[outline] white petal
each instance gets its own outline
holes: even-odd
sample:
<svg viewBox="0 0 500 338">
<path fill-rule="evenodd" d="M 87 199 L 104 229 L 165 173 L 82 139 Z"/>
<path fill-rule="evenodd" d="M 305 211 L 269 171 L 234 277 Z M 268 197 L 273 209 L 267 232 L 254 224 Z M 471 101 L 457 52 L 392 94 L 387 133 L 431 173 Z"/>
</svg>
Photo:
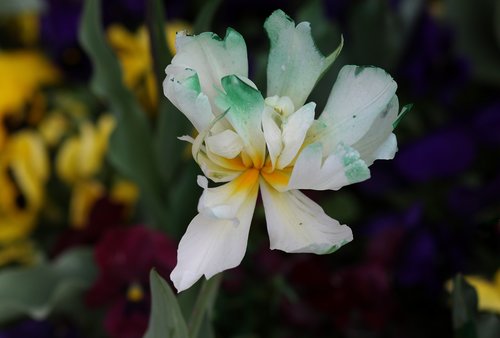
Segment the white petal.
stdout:
<svg viewBox="0 0 500 338">
<path fill-rule="evenodd" d="M 326 154 L 333 150 L 340 141 L 348 145 L 353 145 L 368 133 L 377 118 L 386 119 L 389 124 L 388 107 L 395 94 L 397 86 L 391 76 L 381 69 L 373 67 L 358 67 L 349 65 L 342 68 L 330 95 L 324 111 L 318 120 L 320 123 L 315 126 L 315 132 L 308 135 L 308 142 L 313 143 L 318 140 L 324 144 Z"/>
<path fill-rule="evenodd" d="M 297 190 L 293 190 L 285 192 L 278 192 L 270 186 L 263 180 L 261 180 L 261 192 L 265 210 L 267 226 L 271 245 L 271 249 L 278 249 L 287 252 L 293 252 L 325 254 L 335 251 L 345 244 L 351 241 L 353 238 L 351 229 L 326 215 L 321 207 L 303 194 Z"/>
<path fill-rule="evenodd" d="M 228 28 L 224 39 L 220 39 L 215 33 L 206 32 L 196 36 L 189 36 L 182 32 L 177 34 L 176 43 L 177 52 L 172 61 L 172 65 L 181 67 L 194 69 L 198 74 L 202 92 L 206 94 L 212 103 L 217 93 L 217 89 L 221 88 L 220 80 L 227 75 L 234 74 L 246 77 L 248 76 L 248 66 L 246 46 L 243 37 L 237 32 L 232 29 Z M 166 74 L 170 74 L 171 66 L 166 69 Z"/>
<path fill-rule="evenodd" d="M 221 156 L 225 158 L 231 159 L 235 157 L 240 153 L 243 148 L 243 144 L 240 137 L 234 131 L 230 130 L 226 130 L 222 132 L 205 138 L 205 142 L 207 146 L 207 150 L 211 152 Z"/>
<path fill-rule="evenodd" d="M 302 106 L 320 77 L 324 71 L 328 69 L 340 52 L 342 44 L 331 55 L 326 58 L 317 50 L 311 35 L 310 23 L 303 22 L 295 26 L 295 22 L 281 10 L 277 10 L 267 19 L 264 25 L 269 37 L 271 45 L 267 70 L 267 96 L 287 96 L 291 98 L 296 108 Z"/>
<path fill-rule="evenodd" d="M 285 121 L 282 127 L 282 131 L 283 149 L 278 159 L 277 168 L 280 169 L 284 168 L 289 165 L 296 156 L 304 141 L 307 132 L 314 120 L 314 111 L 316 104 L 312 102 L 310 102 L 288 117 Z"/>
<path fill-rule="evenodd" d="M 209 178 L 214 182 L 219 183 L 227 182 L 231 181 L 237 177 L 241 174 L 241 170 L 237 170 L 232 168 L 223 167 L 216 163 L 205 154 L 200 152 L 197 157 L 197 163 L 199 164 L 200 168 L 205 176 Z"/>
<path fill-rule="evenodd" d="M 367 164 L 370 165 L 370 161 L 379 159 L 384 160 L 388 160 L 393 159 L 398 149 L 397 146 L 397 141 L 395 133 L 391 133 L 386 139 L 377 149 L 370 154 L 372 154 L 371 159 L 367 160 Z"/>
<path fill-rule="evenodd" d="M 266 105 L 263 112 L 262 119 L 262 125 L 264 136 L 266 142 L 269 155 L 272 165 L 272 169 L 274 170 L 276 164 L 277 158 L 281 152 L 283 147 L 282 140 L 282 133 L 280 128 L 274 119 L 279 119 L 274 109 Z"/>
<path fill-rule="evenodd" d="M 209 126 L 214 117 L 212 113 L 211 106 L 207 96 L 200 92 L 200 86 L 197 73 L 190 69 L 173 66 L 169 66 L 169 73 L 163 83 L 164 94 L 190 121 L 195 128 L 200 132 Z"/>
<path fill-rule="evenodd" d="M 369 170 L 366 164 L 360 157 L 359 153 L 353 148 L 343 144 L 339 144 L 334 152 L 324 159 L 323 156 L 322 144 L 317 143 L 308 146 L 302 150 L 294 166 L 290 180 L 286 189 L 337 190 L 346 185 L 359 182 L 367 179 L 371 176 Z"/>
<path fill-rule="evenodd" d="M 250 170 L 228 184 L 215 188 L 206 188 L 200 201 L 201 212 L 192 220 L 180 242 L 178 250 L 177 264 L 170 277 L 179 292 L 188 288 L 204 275 L 207 279 L 222 271 L 239 265 L 245 254 L 249 230 L 255 206 L 258 190 L 258 172 Z M 206 182 L 202 178 L 199 183 L 206 187 Z"/>
<path fill-rule="evenodd" d="M 393 124 L 397 117 L 399 109 L 398 97 L 395 94 L 386 109 L 387 115 L 379 115 L 375 120 L 367 133 L 352 146 L 360 153 L 362 159 L 370 166 L 376 159 L 383 159 L 385 160 L 394 158 L 394 156 L 397 150 L 397 143 L 396 136 L 392 133 L 393 129 Z"/>
<path fill-rule="evenodd" d="M 195 140 L 192 136 L 188 135 L 184 135 L 176 138 L 178 139 L 178 140 L 187 142 L 192 144 L 196 141 Z"/>
</svg>

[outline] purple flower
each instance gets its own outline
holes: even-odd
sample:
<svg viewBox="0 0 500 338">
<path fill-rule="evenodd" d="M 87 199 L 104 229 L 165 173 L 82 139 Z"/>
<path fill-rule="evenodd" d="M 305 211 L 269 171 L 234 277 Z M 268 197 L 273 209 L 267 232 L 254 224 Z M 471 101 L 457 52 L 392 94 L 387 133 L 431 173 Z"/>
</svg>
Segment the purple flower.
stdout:
<svg viewBox="0 0 500 338">
<path fill-rule="evenodd" d="M 438 255 L 438 250 L 436 240 L 428 230 L 422 230 L 417 233 L 409 240 L 405 249 L 406 254 L 400 262 L 397 277 L 399 284 L 407 286 L 412 286 L 421 283 L 427 283 L 427 281 L 432 281 L 437 270 L 437 263 L 435 259 Z"/>
<path fill-rule="evenodd" d="M 453 212 L 469 219 L 476 217 L 479 212 L 484 209 L 490 207 L 494 207 L 500 203 L 500 175 L 498 175 L 492 179 L 488 179 L 477 187 L 458 186 L 454 187 L 450 192 L 448 196 L 448 206 Z"/>
<path fill-rule="evenodd" d="M 474 126 L 475 131 L 478 139 L 483 143 L 487 145 L 496 146 L 500 145 L 500 102 L 496 102 L 488 106 L 479 112 L 476 120 Z"/>
<path fill-rule="evenodd" d="M 53 58 L 69 77 L 83 80 L 87 79 L 90 73 L 90 62 L 78 43 L 77 33 L 83 2 L 82 0 L 47 0 L 47 10 L 41 18 L 41 37 L 42 41 L 52 55 Z"/>
<path fill-rule="evenodd" d="M 10 327 L 0 332 L 0 338 L 78 338 L 80 335 L 73 326 L 63 322 L 58 322 L 56 326 L 52 322 L 46 321 L 39 321 L 28 319 L 17 323 Z"/>
<path fill-rule="evenodd" d="M 450 128 L 436 132 L 405 147 L 401 150 L 395 160 L 395 164 L 401 175 L 410 180 L 418 182 L 423 182 L 438 178 L 443 178 L 460 173 L 467 169 L 475 158 L 476 148 L 472 138 L 464 128 Z"/>
<path fill-rule="evenodd" d="M 428 290 L 442 290 L 442 284 L 461 263 L 456 248 L 459 244 L 450 238 L 448 226 L 425 223 L 422 205 L 416 205 L 400 215 L 391 215 L 375 220 L 365 228 L 364 234 L 369 240 L 368 248 L 366 254 L 366 260 L 385 267 L 395 277 L 394 282 L 405 288 L 418 286 Z"/>
<path fill-rule="evenodd" d="M 78 29 L 84 0 L 47 0 L 47 10 L 42 17 L 41 24 L 41 35 L 43 43 L 49 50 L 55 60 L 70 78 L 81 80 L 86 80 L 91 73 L 90 61 L 79 45 L 78 38 Z M 136 27 L 145 21 L 145 0 L 107 0 L 102 2 L 103 7 L 102 9 L 104 25 L 115 22 L 126 22 L 128 26 Z"/>
<path fill-rule="evenodd" d="M 401 180 L 395 172 L 394 162 L 390 161 L 378 161 L 370 168 L 371 178 L 365 181 L 358 184 L 358 187 L 360 190 L 368 195 L 377 197 L 387 193 L 398 188 L 401 184 Z M 399 152 L 396 157 L 396 159 L 399 155 Z"/>
<path fill-rule="evenodd" d="M 454 33 L 450 28 L 439 22 L 427 12 L 423 12 L 417 25 L 407 51 L 406 56 L 402 61 L 399 73 L 401 81 L 409 88 L 414 98 L 431 97 L 437 97 L 442 103 L 450 104 L 469 77 L 470 71 L 468 63 L 464 58 L 453 54 L 454 38 Z"/>
</svg>

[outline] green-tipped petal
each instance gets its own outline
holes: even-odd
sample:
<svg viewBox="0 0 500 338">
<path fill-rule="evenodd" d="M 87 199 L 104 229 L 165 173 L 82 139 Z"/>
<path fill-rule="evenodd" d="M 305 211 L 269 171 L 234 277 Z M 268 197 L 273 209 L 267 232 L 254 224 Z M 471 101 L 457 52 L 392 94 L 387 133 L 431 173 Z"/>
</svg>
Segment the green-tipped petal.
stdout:
<svg viewBox="0 0 500 338">
<path fill-rule="evenodd" d="M 295 22 L 281 10 L 277 10 L 267 19 L 264 25 L 269 37 L 271 45 L 267 70 L 267 96 L 287 96 L 291 98 L 296 108 L 301 107 L 304 103 L 318 80 L 325 71 L 329 68 L 340 52 L 343 43 L 331 55 L 326 58 L 320 53 L 316 47 L 312 38 L 310 24 L 307 22 L 303 22 L 295 26 Z"/>
<path fill-rule="evenodd" d="M 262 167 L 265 155 L 265 141 L 261 127 L 262 115 L 264 107 L 264 100 L 260 92 L 253 87 L 248 79 L 243 80 L 234 75 L 230 75 L 223 78 L 221 82 L 225 93 L 221 93 L 217 98 L 216 102 L 218 107 L 223 111 L 228 110 L 226 120 L 230 123 L 242 140 L 244 145 L 244 149 L 252 159 L 256 167 Z"/>
<path fill-rule="evenodd" d="M 221 88 L 220 82 L 223 77 L 231 74 L 235 74 L 244 77 L 248 77 L 248 66 L 246 45 L 244 39 L 239 33 L 229 27 L 226 32 L 226 36 L 222 39 L 215 33 L 208 32 L 194 36 L 190 36 L 183 32 L 178 33 L 176 41 L 177 54 L 172 60 L 172 65 L 166 68 L 167 77 L 170 75 L 170 68 L 175 66 L 194 69 L 198 74 L 201 90 L 212 101 L 217 94 L 217 89 Z"/>
<path fill-rule="evenodd" d="M 201 92 L 199 78 L 196 72 L 192 69 L 169 66 L 170 73 L 164 81 L 163 86 L 165 96 L 189 119 L 198 132 L 201 132 L 209 126 L 214 117 L 212 113 L 211 106 L 207 96 Z"/>
<path fill-rule="evenodd" d="M 315 143 L 308 146 L 302 150 L 297 159 L 288 185 L 287 190 L 293 189 L 332 190 L 337 190 L 344 186 L 355 183 L 360 182 L 369 178 L 370 174 L 367 164 L 360 158 L 360 154 L 353 148 L 344 144 L 339 144 L 334 152 L 324 159 L 323 154 L 323 145 L 320 143 Z"/>
</svg>

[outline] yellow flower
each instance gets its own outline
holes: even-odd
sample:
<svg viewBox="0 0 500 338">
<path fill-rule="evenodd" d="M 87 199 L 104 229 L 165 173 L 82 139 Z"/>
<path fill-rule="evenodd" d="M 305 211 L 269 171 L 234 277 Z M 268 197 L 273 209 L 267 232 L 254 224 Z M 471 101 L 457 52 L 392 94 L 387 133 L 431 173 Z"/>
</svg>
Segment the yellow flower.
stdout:
<svg viewBox="0 0 500 338">
<path fill-rule="evenodd" d="M 43 55 L 36 51 L 24 50 L 9 52 L 0 52 L 0 149 L 2 149 L 6 141 L 6 132 L 3 121 L 7 115 L 16 116 L 25 108 L 26 104 L 32 100 L 40 87 L 57 82 L 60 76 L 58 71 L 54 67 Z"/>
<path fill-rule="evenodd" d="M 110 194 L 111 200 L 118 203 L 126 205 L 134 205 L 138 197 L 139 193 L 137 186 L 133 183 L 129 181 L 123 180 L 118 180 L 113 186 Z"/>
<path fill-rule="evenodd" d="M 35 259 L 36 253 L 34 246 L 32 242 L 28 240 L 22 240 L 4 245 L 0 245 L 0 266 L 13 263 L 17 263 L 21 264 L 26 265 L 34 263 Z"/>
<path fill-rule="evenodd" d="M 88 121 L 83 122 L 80 126 L 78 135 L 68 138 L 62 145 L 56 158 L 56 171 L 59 177 L 66 183 L 72 186 L 72 192 L 70 204 L 69 217 L 70 224 L 74 227 L 81 228 L 87 224 L 90 212 L 97 201 L 108 194 L 113 201 L 129 207 L 134 204 L 137 199 L 138 193 L 137 187 L 129 181 L 118 180 L 113 186 L 109 193 L 106 187 L 95 178 L 102 168 L 104 158 L 107 151 L 109 138 L 115 125 L 115 121 L 112 115 L 102 115 L 95 125 Z M 56 121 L 48 122 L 45 133 L 50 139 L 53 132 L 59 133 L 58 129 L 62 123 L 57 115 L 53 117 Z"/>
<path fill-rule="evenodd" d="M 145 27 L 140 27 L 136 33 L 132 33 L 126 30 L 123 26 L 117 25 L 111 25 L 108 29 L 107 35 L 110 43 L 116 52 L 122 66 L 124 83 L 135 92 L 142 104 L 150 111 L 154 110 L 157 104 L 158 97 L 153 66 L 153 62 L 151 57 L 149 36 Z M 167 44 L 172 54 L 175 54 L 175 36 L 177 31 L 187 30 L 190 26 L 186 23 L 181 21 L 172 21 L 167 25 L 165 30 L 167 39 Z"/>
<path fill-rule="evenodd" d="M 10 137 L 0 157 L 0 243 L 8 243 L 28 236 L 33 228 L 37 214 L 43 204 L 44 198 L 44 187 L 49 175 L 49 169 L 48 156 L 42 140 L 36 133 L 28 131 L 22 131 Z"/>
<path fill-rule="evenodd" d="M 96 201 L 103 197 L 105 193 L 105 189 L 103 185 L 97 181 L 93 180 L 84 180 L 77 183 L 73 189 L 70 205 L 70 224 L 76 228 L 82 228 L 86 225 L 90 212 Z"/>
<path fill-rule="evenodd" d="M 16 112 L 23 108 L 26 102 L 33 97 L 36 92 L 41 86 L 55 83 L 60 77 L 58 72 L 50 62 L 39 52 L 26 50 L 9 52 L 0 52 L 0 72 L 2 75 L 0 78 L 0 116 L 8 112 Z"/>
<path fill-rule="evenodd" d="M 55 111 L 51 113 L 45 118 L 42 120 L 38 126 L 38 130 L 45 143 L 50 147 L 57 145 L 60 140 L 69 127 L 69 121 L 63 113 Z"/>
<path fill-rule="evenodd" d="M 2 16 L 0 24 L 3 33 L 7 34 L 8 36 L 15 37 L 16 42 L 20 43 L 24 46 L 33 46 L 38 42 L 40 33 L 40 14 L 36 11 L 25 11 L 11 15 Z"/>
<path fill-rule="evenodd" d="M 18 29 L 17 33 L 22 42 L 27 45 L 34 45 L 38 39 L 39 35 L 40 26 L 40 22 L 38 13 L 34 12 L 26 12 L 19 15 L 16 22 L 17 23 L 13 26 Z"/>
<path fill-rule="evenodd" d="M 137 186 L 133 182 L 121 179 L 116 181 L 111 189 L 110 194 L 110 198 L 112 201 L 125 207 L 125 215 L 129 216 L 133 210 L 133 206 L 134 207 L 139 196 L 139 190 Z"/>
<path fill-rule="evenodd" d="M 56 159 L 56 169 L 60 178 L 67 183 L 72 184 L 77 182 L 78 180 L 91 178 L 94 175 L 101 169 L 103 160 L 107 150 L 109 137 L 115 125 L 115 121 L 112 115 L 103 115 L 98 121 L 96 126 L 88 121 L 83 122 L 80 128 L 80 134 L 70 138 L 65 141 L 60 150 Z"/>
<path fill-rule="evenodd" d="M 476 290 L 478 297 L 478 309 L 484 311 L 494 312 L 500 315 L 500 268 L 496 273 L 492 281 L 486 279 L 478 276 L 466 276 L 465 278 L 467 282 L 473 286 Z"/>
</svg>

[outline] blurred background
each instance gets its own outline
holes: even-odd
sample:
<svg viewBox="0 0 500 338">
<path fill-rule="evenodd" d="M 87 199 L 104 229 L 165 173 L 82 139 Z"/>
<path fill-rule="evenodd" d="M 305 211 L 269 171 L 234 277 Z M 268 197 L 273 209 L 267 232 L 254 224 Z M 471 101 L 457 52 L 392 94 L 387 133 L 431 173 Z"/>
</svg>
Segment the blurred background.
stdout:
<svg viewBox="0 0 500 338">
<path fill-rule="evenodd" d="M 413 103 L 413 108 L 396 127 L 399 149 L 393 161 L 378 161 L 371 167 L 372 179 L 334 192 L 310 192 L 329 215 L 353 228 L 355 240 L 334 254 L 325 256 L 270 252 L 262 205 L 257 206 L 246 256 L 239 267 L 226 272 L 212 312 L 213 330 L 202 330 L 200 337 L 481 337 L 500 337 L 500 2 L 496 0 L 325 0 L 297 1 L 272 0 L 164 1 L 166 43 L 159 58 L 151 46 L 157 13 L 147 0 L 102 0 L 102 18 L 91 27 L 103 27 L 102 41 L 88 33 L 78 34 L 85 0 L 0 0 L 0 337 L 91 337 L 136 338 L 145 334 L 150 310 L 149 271 L 154 266 L 166 280 L 175 265 L 177 243 L 194 214 L 201 189 L 195 185 L 199 172 L 186 146 L 175 137 L 191 132 L 186 119 L 162 97 L 163 70 L 175 50 L 175 31 L 200 32 L 209 30 L 223 36 L 228 25 L 244 35 L 248 48 L 250 75 L 259 88 L 265 88 L 265 70 L 269 45 L 262 23 L 275 9 L 282 9 L 297 22 L 310 21 L 317 46 L 325 55 L 336 49 L 342 33 L 346 44 L 339 58 L 310 96 L 321 112 L 340 68 L 345 64 L 374 65 L 386 69 L 398 83 L 397 94 L 402 105 Z M 95 78 L 99 40 L 113 51 L 109 68 L 114 77 Z M 189 313 L 197 287 L 180 295 L 181 310 Z M 451 280 L 458 274 L 465 275 L 464 294 L 452 292 Z"/>
</svg>

